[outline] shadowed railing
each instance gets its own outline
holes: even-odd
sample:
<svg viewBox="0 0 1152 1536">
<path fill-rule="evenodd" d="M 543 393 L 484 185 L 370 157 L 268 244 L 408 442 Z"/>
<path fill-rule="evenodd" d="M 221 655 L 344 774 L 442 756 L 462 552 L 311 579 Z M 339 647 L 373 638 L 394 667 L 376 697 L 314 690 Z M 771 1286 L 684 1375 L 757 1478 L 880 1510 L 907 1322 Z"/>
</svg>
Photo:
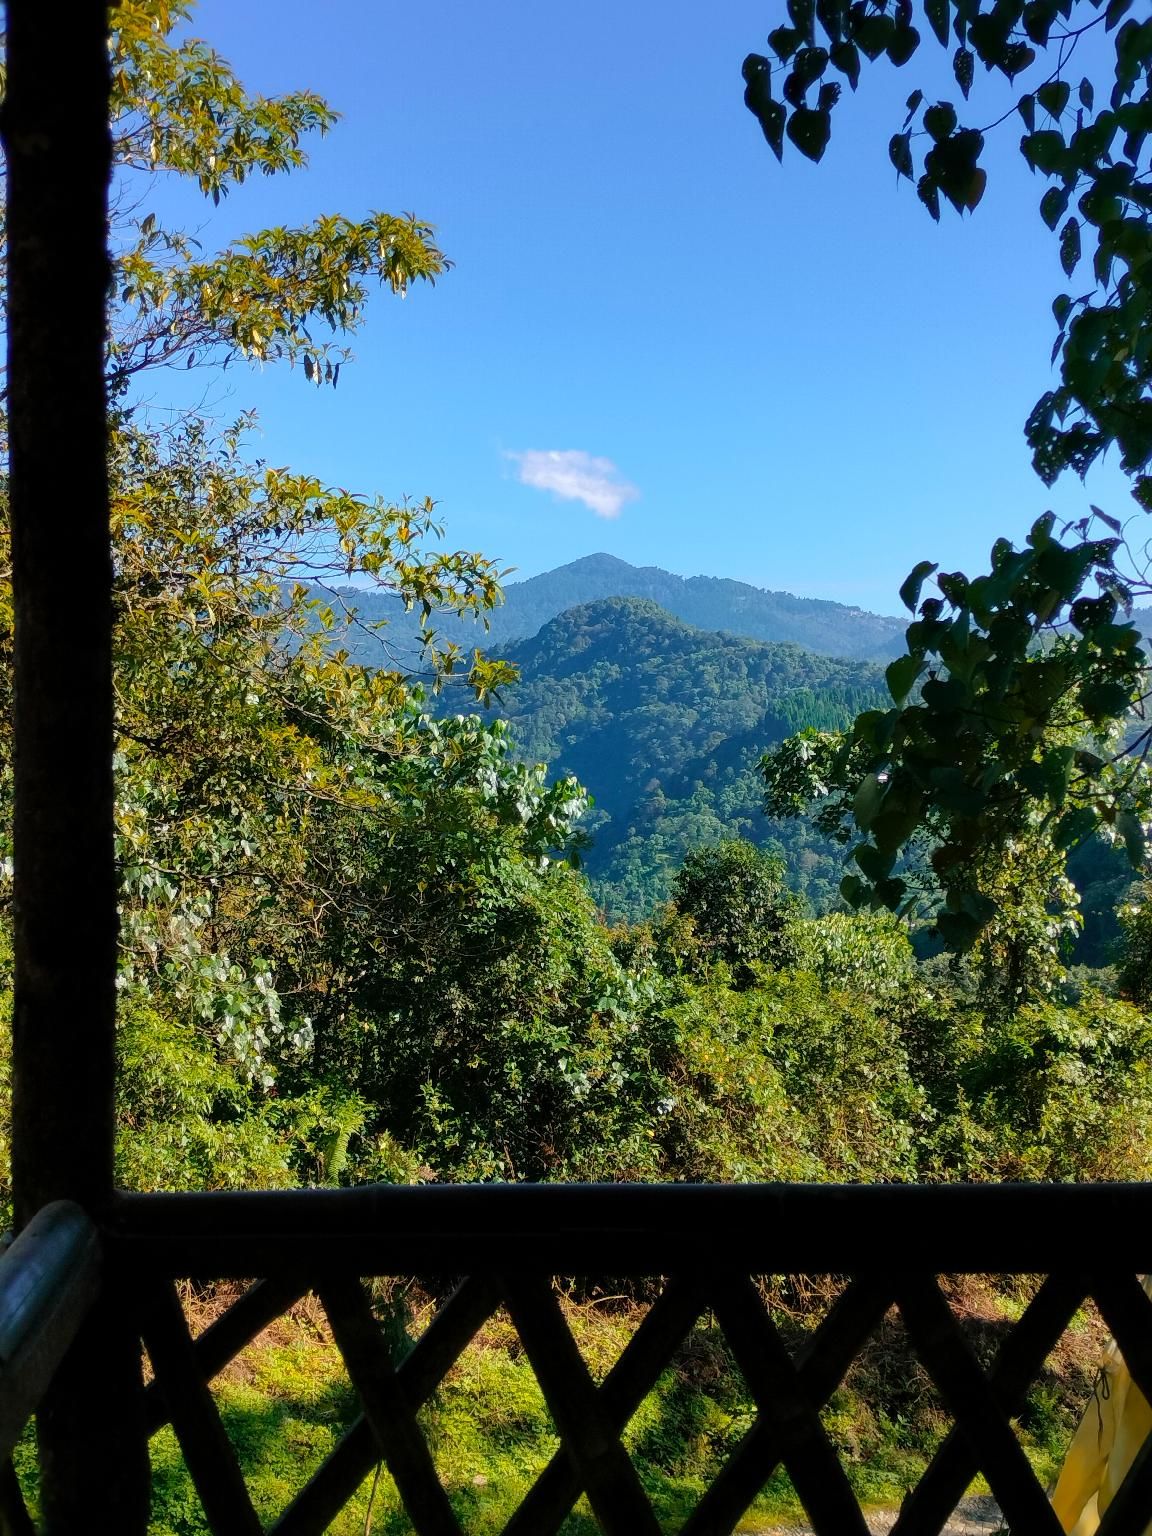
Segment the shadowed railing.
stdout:
<svg viewBox="0 0 1152 1536">
<path fill-rule="evenodd" d="M 0 1257 L 0 1526 L 11 1536 L 31 1529 L 9 1457 L 100 1291 L 101 1276 L 101 1245 L 97 1229 L 79 1206 L 65 1200 L 45 1206 Z"/>
<path fill-rule="evenodd" d="M 911 1346 L 955 1421 L 896 1523 L 898 1536 L 939 1533 L 974 1476 L 981 1471 L 1013 1532 L 1044 1536 L 1060 1528 L 1010 1423 L 1074 1315 L 1090 1297 L 1116 1339 L 1136 1383 L 1152 1400 L 1152 1306 L 1135 1275 L 1152 1269 L 1152 1191 L 1142 1186 L 499 1186 L 118 1197 L 104 1234 L 108 1282 L 132 1292 L 155 1378 L 148 1390 L 149 1429 L 171 1422 L 214 1533 L 262 1531 L 208 1382 L 303 1293 L 313 1290 L 325 1310 L 362 1413 L 270 1528 L 281 1536 L 323 1532 L 382 1460 L 419 1536 L 459 1536 L 462 1530 L 416 1417 L 489 1316 L 504 1307 L 536 1376 L 561 1444 L 505 1528 L 513 1536 L 542 1536 L 558 1530 L 582 1493 L 609 1536 L 654 1536 L 661 1528 L 621 1438 L 629 1420 L 704 1312 L 716 1321 L 757 1408 L 755 1420 L 680 1529 L 688 1536 L 730 1533 L 778 1466 L 783 1465 L 820 1536 L 863 1534 L 864 1518 L 819 1413 L 890 1308 L 897 1307 Z M 657 1279 L 656 1297 L 612 1369 L 597 1385 L 567 1324 L 552 1277 L 595 1274 Z M 1045 1275 L 988 1369 L 979 1363 L 936 1278 L 959 1273 Z M 463 1276 L 408 1353 L 395 1361 L 362 1278 Z M 792 1353 L 766 1304 L 758 1277 L 802 1274 L 851 1277 L 820 1323 Z M 176 1291 L 176 1280 L 263 1277 L 193 1339 Z M 1139 1536 L 1152 1516 L 1152 1452 L 1144 1449 L 1100 1526 L 1102 1536 Z M 1074 1271 L 1066 1262 L 1098 1233 L 1098 1267 Z"/>
</svg>

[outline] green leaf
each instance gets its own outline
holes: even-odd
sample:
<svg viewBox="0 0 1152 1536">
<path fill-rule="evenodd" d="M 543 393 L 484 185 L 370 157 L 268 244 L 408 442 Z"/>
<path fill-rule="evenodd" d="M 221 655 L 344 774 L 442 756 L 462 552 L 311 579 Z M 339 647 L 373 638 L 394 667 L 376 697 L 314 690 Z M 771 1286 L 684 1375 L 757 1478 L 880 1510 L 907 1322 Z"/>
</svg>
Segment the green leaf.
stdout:
<svg viewBox="0 0 1152 1536">
<path fill-rule="evenodd" d="M 1041 199 L 1040 212 L 1045 223 L 1050 230 L 1055 230 L 1068 205 L 1069 197 L 1069 189 L 1062 187 L 1050 187 Z M 1063 326 L 1066 315 L 1062 318 L 1058 317 L 1058 323 Z"/>
<path fill-rule="evenodd" d="M 948 0 L 924 0 L 924 14 L 937 40 L 942 47 L 947 46 L 949 35 L 949 5 Z"/>
<path fill-rule="evenodd" d="M 768 59 L 761 55 L 751 54 L 744 60 L 743 73 L 746 83 L 744 103 L 757 119 L 766 140 L 778 160 L 782 160 L 783 142 L 787 109 L 771 95 L 771 67 Z"/>
<path fill-rule="evenodd" d="M 895 711 L 873 709 L 865 711 L 857 716 L 851 728 L 853 739 L 868 746 L 875 752 L 886 752 L 891 743 L 894 723 L 897 716 Z"/>
<path fill-rule="evenodd" d="M 968 890 L 962 894 L 959 905 L 960 911 L 967 914 L 982 927 L 996 915 L 997 905 L 992 898 L 978 891 Z"/>
<path fill-rule="evenodd" d="M 1062 170 L 1067 156 L 1067 149 L 1062 135 L 1054 130 L 1045 130 L 1027 135 L 1021 141 L 1021 151 L 1030 166 L 1047 174 L 1057 174 Z"/>
<path fill-rule="evenodd" d="M 885 852 L 863 842 L 853 850 L 853 858 L 869 881 L 875 882 L 885 879 L 889 876 L 895 860 L 895 853 Z"/>
<path fill-rule="evenodd" d="M 968 699 L 968 690 L 963 682 L 955 677 L 942 677 L 938 676 L 925 682 L 922 692 L 925 704 L 936 714 L 945 715 L 953 714 L 964 706 Z"/>
<path fill-rule="evenodd" d="M 1055 119 L 1061 118 L 1067 105 L 1070 94 L 1070 85 L 1065 80 L 1047 81 L 1037 89 L 1036 98 L 1042 107 Z"/>
<path fill-rule="evenodd" d="M 786 110 L 783 103 L 772 102 L 765 109 L 760 118 L 761 127 L 765 138 L 778 161 L 782 161 L 783 143 L 786 118 Z"/>
<path fill-rule="evenodd" d="M 1060 256 L 1061 264 L 1066 275 L 1071 276 L 1080 260 L 1081 254 L 1080 225 L 1076 217 L 1070 217 L 1063 227 L 1060 238 Z"/>
<path fill-rule="evenodd" d="M 1121 682 L 1102 680 L 1088 682 L 1080 690 L 1079 697 L 1081 705 L 1089 719 L 1096 723 L 1122 719 L 1132 704 L 1132 691 Z"/>
<path fill-rule="evenodd" d="M 919 199 L 926 207 L 935 221 L 939 223 L 940 215 L 939 189 L 935 179 L 928 173 L 922 175 L 917 184 L 917 194 Z"/>
<path fill-rule="evenodd" d="M 742 76 L 747 87 L 760 83 L 766 76 L 770 82 L 771 65 L 769 60 L 764 56 L 756 53 L 750 53 L 745 58 L 741 67 Z"/>
<path fill-rule="evenodd" d="M 815 13 L 815 5 L 814 0 L 787 0 L 787 9 L 789 17 L 805 42 L 811 43 L 814 35 Z"/>
<path fill-rule="evenodd" d="M 822 158 L 830 138 L 830 113 L 826 110 L 798 107 L 790 116 L 787 123 L 787 134 L 798 150 L 810 160 L 817 162 Z"/>
<path fill-rule="evenodd" d="M 1052 830 L 1052 843 L 1062 852 L 1066 852 L 1094 833 L 1097 822 L 1097 815 L 1091 806 L 1079 805 L 1072 811 L 1065 811 Z"/>
<path fill-rule="evenodd" d="M 793 72 L 806 85 L 821 77 L 826 69 L 829 61 L 829 52 L 821 47 L 804 47 L 797 52 L 793 60 Z"/>
<path fill-rule="evenodd" d="M 924 660 L 912 653 L 895 659 L 886 669 L 885 678 L 890 694 L 897 705 L 902 706 L 918 680 L 924 667 Z"/>
<path fill-rule="evenodd" d="M 1094 88 L 1091 81 L 1085 77 L 1081 80 L 1078 90 L 1079 102 L 1085 111 L 1092 111 L 1094 102 Z"/>
<path fill-rule="evenodd" d="M 1125 810 L 1116 815 L 1115 828 L 1124 841 L 1126 853 L 1133 868 L 1138 870 L 1143 868 L 1146 859 L 1147 843 L 1144 827 L 1139 818 L 1131 811 Z"/>
<path fill-rule="evenodd" d="M 1030 40 L 1039 47 L 1047 47 L 1052 23 L 1056 15 L 1056 5 L 1050 0 L 1030 0 L 1023 8 L 1022 18 L 1025 31 Z"/>
<path fill-rule="evenodd" d="M 888 15 L 871 14 L 858 20 L 854 29 L 854 40 L 859 48 L 870 60 L 874 60 L 886 51 L 895 28 L 894 20 Z"/>
<path fill-rule="evenodd" d="M 848 7 L 847 0 L 816 0 L 815 7 L 816 18 L 830 42 L 835 43 L 842 40 Z"/>
<path fill-rule="evenodd" d="M 802 74 L 793 69 L 786 76 L 783 83 L 781 93 L 785 101 L 795 109 L 805 107 L 806 101 L 807 83 Z"/>
<path fill-rule="evenodd" d="M 923 116 L 924 128 L 937 144 L 945 140 L 955 131 L 957 123 L 957 115 L 953 106 L 947 102 L 940 102 L 926 109 Z"/>
<path fill-rule="evenodd" d="M 920 35 L 916 28 L 906 25 L 896 27 L 887 47 L 888 58 L 895 67 L 903 67 L 915 53 L 920 41 Z"/>
<path fill-rule="evenodd" d="M 975 209 L 981 199 L 986 185 L 986 173 L 976 164 L 984 143 L 981 133 L 970 129 L 960 129 L 935 145 L 925 156 L 925 168 L 939 188 L 958 211 Z"/>
<path fill-rule="evenodd" d="M 884 793 L 884 786 L 880 781 L 876 774 L 869 774 L 860 785 L 853 798 L 852 808 L 854 818 L 858 827 L 867 832 L 880 806 Z"/>
<path fill-rule="evenodd" d="M 1054 806 L 1062 805 L 1067 795 L 1070 777 L 1076 755 L 1076 749 L 1071 746 L 1063 745 L 1050 749 L 1039 764 L 1044 794 Z"/>
<path fill-rule="evenodd" d="M 904 120 L 904 128 L 907 129 L 924 98 L 923 90 L 917 89 L 911 93 L 906 102 L 906 116 Z"/>
<path fill-rule="evenodd" d="M 1094 504 L 1090 504 L 1090 510 L 1093 516 L 1101 521 L 1117 535 L 1121 535 L 1123 530 L 1121 522 L 1108 514 Z"/>
<path fill-rule="evenodd" d="M 938 569 L 938 563 L 923 560 L 914 567 L 899 589 L 899 597 L 909 611 L 914 613 L 919 602 L 921 590 L 926 579 Z"/>
<path fill-rule="evenodd" d="M 953 70 L 955 78 L 965 99 L 968 98 L 973 80 L 974 66 L 974 57 L 971 51 L 965 47 L 959 47 L 956 52 L 953 61 Z"/>
<path fill-rule="evenodd" d="M 963 952 L 969 949 L 981 933 L 983 925 L 968 914 L 943 911 L 936 916 L 936 927 L 947 948 L 955 952 Z"/>
<path fill-rule="evenodd" d="M 1028 131 L 1032 132 L 1035 128 L 1035 111 L 1036 97 L 1030 93 L 1022 96 L 1017 103 L 1017 109 Z"/>
<path fill-rule="evenodd" d="M 801 45 L 804 39 L 802 34 L 794 28 L 783 25 L 770 32 L 767 41 L 781 63 L 786 62 Z"/>
<path fill-rule="evenodd" d="M 890 910 L 894 911 L 901 906 L 907 891 L 907 882 L 902 879 L 889 877 L 875 882 L 874 893 L 877 900 Z"/>
<path fill-rule="evenodd" d="M 841 40 L 830 49 L 830 60 L 837 69 L 846 76 L 852 89 L 856 89 L 860 74 L 860 63 L 859 52 L 853 43 Z"/>
<path fill-rule="evenodd" d="M 1109 0 L 1105 16 L 1105 31 L 1112 31 L 1124 17 L 1131 6 L 1133 0 Z"/>
<path fill-rule="evenodd" d="M 855 910 L 861 906 L 865 893 L 865 888 L 859 876 L 855 874 L 847 874 L 841 881 L 839 887 L 840 895 L 849 907 Z"/>
<path fill-rule="evenodd" d="M 889 157 L 899 176 L 912 180 L 913 166 L 910 143 L 911 135 L 909 131 L 892 136 L 889 146 Z"/>
<path fill-rule="evenodd" d="M 1023 42 L 1014 42 L 1005 49 L 1000 62 L 1000 68 L 1010 81 L 1031 66 L 1036 57 L 1035 50 Z"/>
<path fill-rule="evenodd" d="M 871 831 L 877 847 L 893 858 L 913 834 L 919 824 L 924 805 L 923 795 L 906 787 L 898 794 L 894 787 L 890 787 L 883 804 L 873 820 Z"/>
</svg>

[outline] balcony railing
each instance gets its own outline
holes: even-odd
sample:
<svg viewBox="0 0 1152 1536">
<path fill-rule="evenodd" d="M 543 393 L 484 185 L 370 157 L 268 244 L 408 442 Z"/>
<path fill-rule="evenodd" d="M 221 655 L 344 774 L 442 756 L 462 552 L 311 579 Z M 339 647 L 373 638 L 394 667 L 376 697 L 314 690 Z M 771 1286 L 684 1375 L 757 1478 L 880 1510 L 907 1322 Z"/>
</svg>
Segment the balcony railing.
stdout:
<svg viewBox="0 0 1152 1536">
<path fill-rule="evenodd" d="M 278 1536 L 322 1533 L 382 1460 L 418 1536 L 461 1536 L 464 1530 L 435 1469 L 417 1414 L 494 1311 L 505 1307 L 551 1412 L 560 1445 L 505 1527 L 510 1536 L 556 1533 L 583 1493 L 606 1536 L 656 1536 L 661 1528 L 622 1440 L 625 1426 L 704 1312 L 715 1318 L 757 1407 L 756 1419 L 680 1529 L 687 1536 L 727 1536 L 781 1464 L 819 1536 L 864 1536 L 865 1520 L 819 1413 L 890 1308 L 897 1308 L 915 1353 L 955 1422 L 900 1512 L 895 1536 L 941 1532 L 972 1479 L 982 1471 L 1013 1533 L 1057 1536 L 1060 1527 L 1011 1425 L 1048 1356 L 1082 1305 L 1091 1298 L 1117 1341 L 1134 1380 L 1152 1401 L 1152 1305 L 1135 1276 L 1152 1269 L 1152 1190 L 1141 1186 L 495 1186 L 119 1197 L 99 1238 L 75 1206 L 45 1211 L 0 1263 L 0 1449 L 5 1455 L 99 1282 L 129 1294 L 154 1374 L 147 1393 L 148 1431 L 171 1422 L 212 1532 L 257 1535 L 263 1530 L 209 1387 L 210 1379 L 308 1290 L 320 1298 L 362 1413 L 269 1529 Z M 656 1298 L 612 1369 L 596 1383 L 565 1320 L 552 1277 L 595 1274 L 653 1279 Z M 980 1365 L 936 1277 L 961 1272 L 1044 1276 L 989 1368 Z M 362 1282 L 369 1276 L 460 1278 L 408 1354 L 395 1361 Z M 797 1352 L 791 1352 L 756 1280 L 767 1275 L 847 1276 L 845 1287 Z M 1152 1514 L 1152 1448 L 1145 1446 L 1100 1525 L 1101 1536 L 1141 1536 Z M 259 1277 L 226 1312 L 196 1337 L 189 1332 L 176 1281 Z M 3 1480 L 0 1516 L 10 1531 L 31 1529 L 10 1464 Z M 1092 1269 L 1072 1269 L 1068 1255 L 1092 1252 Z"/>
</svg>

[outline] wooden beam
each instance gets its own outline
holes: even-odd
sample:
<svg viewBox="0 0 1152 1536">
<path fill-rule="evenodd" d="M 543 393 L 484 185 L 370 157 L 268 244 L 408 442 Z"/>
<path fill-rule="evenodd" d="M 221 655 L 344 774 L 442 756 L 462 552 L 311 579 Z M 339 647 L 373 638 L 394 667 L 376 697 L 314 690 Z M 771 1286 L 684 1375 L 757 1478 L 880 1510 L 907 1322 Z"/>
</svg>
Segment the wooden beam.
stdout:
<svg viewBox="0 0 1152 1536">
<path fill-rule="evenodd" d="M 1117 1272 L 1152 1272 L 1152 1187 L 1140 1184 L 1050 1185 L 660 1185 L 373 1186 L 343 1190 L 118 1196 L 105 1231 L 121 1266 L 178 1276 L 201 1277 L 336 1273 L 418 1275 L 477 1273 L 692 1275 L 724 1269 L 745 1273 L 875 1273 L 891 1267 L 889 1255 L 900 1254 L 899 1270 L 926 1273 L 1048 1273 L 1063 1257 L 1057 1234 L 1074 1229 L 1110 1232 L 1109 1260 Z"/>
<path fill-rule="evenodd" d="M 99 1292 L 100 1252 L 97 1230 L 82 1210 L 72 1202 L 56 1202 L 40 1211 L 0 1259 L 0 1462 L 7 1460 Z"/>
<path fill-rule="evenodd" d="M 112 1188 L 115 981 L 117 922 L 113 837 L 111 634 L 112 622 L 104 353 L 107 286 L 106 201 L 111 161 L 108 111 L 109 74 L 104 5 L 85 0 L 62 13 L 38 0 L 12 0 L 7 9 L 7 86 L 0 124 L 7 161 L 8 389 L 14 612 L 14 871 L 15 1008 L 13 1024 L 13 1178 L 19 1223 L 51 1200 L 66 1198 L 94 1208 Z"/>
<path fill-rule="evenodd" d="M 113 840 L 112 590 L 104 369 L 105 305 L 110 273 L 106 229 L 111 153 L 106 5 L 93 0 L 57 7 L 35 0 L 9 0 L 6 10 L 6 91 L 0 122 L 7 169 L 8 412 L 14 608 L 14 860 L 13 1179 L 17 1221 L 24 1225 L 45 1203 L 70 1198 L 93 1213 L 109 1199 L 113 1178 L 117 908 Z M 79 1336 L 38 1413 L 43 1523 L 46 1532 L 108 1529 L 130 1536 L 147 1525 L 147 1461 L 139 1414 L 140 1354 L 115 1297 L 108 1297 Z"/>
</svg>

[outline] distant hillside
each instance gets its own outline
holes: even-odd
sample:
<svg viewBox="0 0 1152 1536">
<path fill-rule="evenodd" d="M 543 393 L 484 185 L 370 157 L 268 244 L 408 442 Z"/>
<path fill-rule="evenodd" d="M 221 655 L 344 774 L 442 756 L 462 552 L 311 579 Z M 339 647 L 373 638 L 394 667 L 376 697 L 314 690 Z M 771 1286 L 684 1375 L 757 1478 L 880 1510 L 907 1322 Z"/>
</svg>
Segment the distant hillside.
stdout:
<svg viewBox="0 0 1152 1536">
<path fill-rule="evenodd" d="M 613 916 L 641 916 L 666 897 L 671 878 L 690 848 L 725 837 L 743 836 L 785 851 L 794 883 L 819 905 L 829 904 L 842 873 L 840 852 L 827 847 L 802 822 L 772 823 L 760 813 L 761 787 L 755 764 L 766 748 L 806 725 L 838 729 L 864 709 L 888 704 L 880 667 L 867 663 L 833 659 L 787 644 L 770 644 L 693 628 L 651 602 L 634 598 L 613 598 L 567 610 L 531 639 L 501 648 L 520 670 L 521 681 L 508 691 L 500 711 L 511 722 L 524 757 L 548 762 L 554 772 L 574 772 L 597 800 L 589 826 L 595 840 L 586 865 L 602 903 Z"/>
<path fill-rule="evenodd" d="M 702 576 L 684 578 L 653 567 L 637 567 L 602 552 L 505 587 L 505 604 L 490 615 L 487 635 L 480 624 L 445 615 L 439 626 L 445 635 L 466 646 L 503 650 L 508 644 L 536 635 L 545 624 L 572 607 L 612 597 L 648 598 L 679 619 L 702 630 L 725 632 L 767 642 L 790 642 L 820 654 L 859 660 L 888 660 L 902 651 L 905 621 L 833 602 L 764 590 L 739 581 Z M 384 619 L 396 624 L 398 631 L 410 632 L 412 626 L 398 601 L 356 588 L 340 592 L 368 623 Z M 353 660 L 380 665 L 380 640 L 352 626 L 342 638 Z"/>
</svg>

